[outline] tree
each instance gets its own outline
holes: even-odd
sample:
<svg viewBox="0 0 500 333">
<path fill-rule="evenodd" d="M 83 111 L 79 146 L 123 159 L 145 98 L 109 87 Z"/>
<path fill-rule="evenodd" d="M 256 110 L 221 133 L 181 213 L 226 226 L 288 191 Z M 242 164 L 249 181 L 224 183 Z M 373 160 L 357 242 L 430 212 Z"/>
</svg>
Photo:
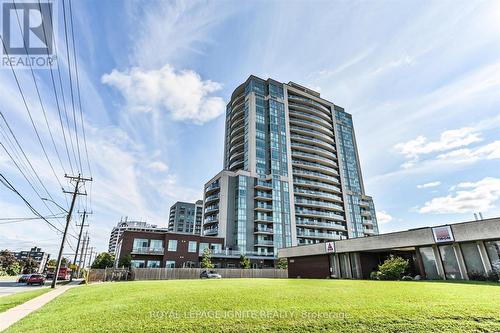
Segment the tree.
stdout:
<svg viewBox="0 0 500 333">
<path fill-rule="evenodd" d="M 91 266 L 91 268 L 104 269 L 104 268 L 113 267 L 114 265 L 114 256 L 113 256 L 106 252 L 101 252 L 95 259 Z"/>
<path fill-rule="evenodd" d="M 10 276 L 14 276 L 20 274 L 21 272 L 21 268 L 20 264 L 16 261 L 10 267 L 5 270 L 6 274 Z M 2 269 L 3 271 L 3 268 Z"/>
<path fill-rule="evenodd" d="M 202 268 L 208 268 L 206 269 L 214 268 L 214 266 L 212 262 L 211 261 L 211 256 L 210 251 L 207 247 L 203 252 L 203 255 L 201 265 Z"/>
<path fill-rule="evenodd" d="M 280 258 L 277 263 L 277 268 L 280 269 L 287 269 L 288 267 L 288 262 L 286 258 Z"/>
<path fill-rule="evenodd" d="M 240 258 L 240 264 L 241 268 L 246 269 L 247 269 L 251 268 L 251 264 L 250 259 L 243 255 L 241 255 Z"/>
<path fill-rule="evenodd" d="M 71 265 L 71 261 L 68 258 L 64 257 L 61 260 L 61 267 L 69 267 Z M 56 263 L 57 265 L 57 262 Z"/>
<path fill-rule="evenodd" d="M 398 256 L 390 255 L 390 257 L 385 260 L 383 264 L 379 265 L 379 273 L 380 271 L 379 277 L 380 279 L 389 280 L 399 280 L 406 270 L 408 266 L 408 261 Z"/>
<path fill-rule="evenodd" d="M 131 255 L 127 255 L 124 257 L 120 258 L 118 263 L 118 267 L 124 267 L 129 268 L 131 265 Z"/>
<path fill-rule="evenodd" d="M 47 266 L 51 267 L 55 267 L 57 264 L 57 263 L 56 259 L 50 259 L 47 264 Z"/>
<path fill-rule="evenodd" d="M 14 254 L 6 249 L 1 251 L 0 252 L 0 267 L 4 269 L 3 270 L 7 271 L 11 266 L 12 265 L 17 262 L 17 258 L 13 255 Z"/>
<path fill-rule="evenodd" d="M 29 274 L 36 273 L 38 269 L 39 265 L 39 263 L 33 259 L 28 257 L 28 258 L 21 261 L 22 270 L 23 274 Z"/>
</svg>

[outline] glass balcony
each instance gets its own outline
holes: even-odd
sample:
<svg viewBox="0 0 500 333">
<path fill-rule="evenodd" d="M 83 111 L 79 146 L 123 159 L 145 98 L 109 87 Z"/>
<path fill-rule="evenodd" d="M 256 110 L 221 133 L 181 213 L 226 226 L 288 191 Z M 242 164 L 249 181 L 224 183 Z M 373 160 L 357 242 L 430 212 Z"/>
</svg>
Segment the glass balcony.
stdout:
<svg viewBox="0 0 500 333">
<path fill-rule="evenodd" d="M 316 200 L 311 200 L 303 198 L 300 198 L 296 197 L 295 199 L 295 203 L 297 204 L 310 205 L 320 207 L 326 207 L 334 209 L 341 211 L 344 211 L 343 206 L 328 202 Z"/>
<path fill-rule="evenodd" d="M 164 253 L 164 249 L 163 247 L 159 248 L 149 247 L 137 247 L 132 249 L 132 254 L 142 254 L 159 255 L 163 255 Z"/>
<path fill-rule="evenodd" d="M 293 110 L 291 108 L 290 113 L 290 115 L 293 115 L 298 118 L 299 117 L 305 117 L 310 119 L 314 119 L 316 121 L 320 124 L 326 126 L 331 129 L 333 128 L 332 123 L 333 122 L 329 122 L 323 118 L 319 116 L 314 115 L 310 113 L 301 111 Z"/>
<path fill-rule="evenodd" d="M 329 108 L 320 103 L 313 100 L 309 98 L 304 97 L 291 94 L 289 94 L 288 96 L 288 100 L 289 99 L 306 102 L 313 105 L 318 106 L 318 107 L 326 112 L 326 114 L 331 115 L 331 112 Z"/>
<path fill-rule="evenodd" d="M 320 164 L 312 162 L 305 161 L 303 160 L 293 159 L 292 162 L 293 165 L 311 167 L 316 168 L 322 170 L 326 171 L 324 172 L 329 172 L 336 175 L 339 175 L 338 171 L 336 169 Z"/>
<path fill-rule="evenodd" d="M 330 158 L 337 159 L 337 155 L 335 153 L 323 148 L 308 144 L 292 141 L 291 146 L 293 148 L 306 149 L 306 151 L 312 151 L 312 153 L 316 153 L 323 154 L 326 158 Z"/>
<path fill-rule="evenodd" d="M 301 194 L 321 197 L 324 198 L 328 198 L 336 200 L 340 202 L 344 201 L 343 200 L 340 196 L 325 192 L 306 189 L 299 187 L 294 186 L 294 191 L 296 194 Z"/>
<path fill-rule="evenodd" d="M 329 239 L 338 240 L 342 239 L 342 236 L 337 234 L 330 233 L 312 232 L 301 231 L 297 231 L 297 237 L 310 238 L 316 238 Z"/>
<path fill-rule="evenodd" d="M 315 181 L 309 180 L 302 178 L 294 177 L 294 184 L 302 185 L 306 185 L 315 186 L 319 187 L 333 190 L 337 192 L 341 193 L 341 189 L 339 187 L 331 185 L 326 183 Z"/>
<path fill-rule="evenodd" d="M 312 227 L 325 228 L 339 230 L 345 231 L 346 227 L 342 224 L 323 222 L 321 222 L 317 220 L 309 220 L 298 218 L 296 220 L 296 225 L 300 225 Z"/>
<path fill-rule="evenodd" d="M 326 181 L 336 184 L 340 184 L 339 180 L 335 177 L 324 174 L 319 172 L 311 171 L 303 169 L 293 168 L 293 174 L 298 175 L 304 176 L 305 175 L 309 176 L 313 176 L 319 180 Z"/>
<path fill-rule="evenodd" d="M 309 158 L 315 161 L 322 161 L 327 163 L 332 166 L 337 166 L 336 162 L 332 158 L 328 158 L 315 154 L 305 152 L 294 150 L 292 150 L 292 156 L 300 157 Z"/>
</svg>

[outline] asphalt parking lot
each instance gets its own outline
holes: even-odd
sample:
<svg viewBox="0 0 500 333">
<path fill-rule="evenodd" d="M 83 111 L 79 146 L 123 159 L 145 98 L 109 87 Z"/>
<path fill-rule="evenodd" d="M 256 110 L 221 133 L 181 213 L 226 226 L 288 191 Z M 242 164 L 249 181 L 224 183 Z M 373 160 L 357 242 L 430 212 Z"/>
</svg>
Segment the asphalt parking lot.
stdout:
<svg viewBox="0 0 500 333">
<path fill-rule="evenodd" d="M 37 286 L 39 285 L 31 286 L 27 286 L 26 283 L 17 283 L 17 282 L 18 276 L 7 279 L 0 280 L 0 297 L 10 295 L 21 292 L 26 291 L 33 290 L 37 288 L 42 288 L 47 287 L 51 285 L 46 282 L 44 286 Z"/>
</svg>

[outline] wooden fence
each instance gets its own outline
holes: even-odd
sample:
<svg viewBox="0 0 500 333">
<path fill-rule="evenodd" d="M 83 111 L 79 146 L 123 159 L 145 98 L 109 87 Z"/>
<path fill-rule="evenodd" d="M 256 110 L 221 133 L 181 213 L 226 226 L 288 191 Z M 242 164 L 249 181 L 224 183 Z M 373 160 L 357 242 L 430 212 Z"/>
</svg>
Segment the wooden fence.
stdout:
<svg viewBox="0 0 500 333">
<path fill-rule="evenodd" d="M 129 271 L 125 269 L 106 268 L 108 269 L 91 269 L 88 274 L 87 281 L 89 283 L 95 282 L 116 281 L 139 280 L 158 280 L 181 279 L 199 279 L 201 272 L 206 269 L 198 268 L 134 268 Z M 229 268 L 225 269 L 213 269 L 224 278 L 288 278 L 288 269 L 246 269 Z"/>
<path fill-rule="evenodd" d="M 132 279 L 137 280 L 157 280 L 180 279 L 200 279 L 200 273 L 206 269 L 198 268 L 136 268 L 132 270 Z M 213 269 L 224 278 L 288 278 L 288 273 L 287 269 L 244 269 L 230 268 L 222 269 Z"/>
</svg>

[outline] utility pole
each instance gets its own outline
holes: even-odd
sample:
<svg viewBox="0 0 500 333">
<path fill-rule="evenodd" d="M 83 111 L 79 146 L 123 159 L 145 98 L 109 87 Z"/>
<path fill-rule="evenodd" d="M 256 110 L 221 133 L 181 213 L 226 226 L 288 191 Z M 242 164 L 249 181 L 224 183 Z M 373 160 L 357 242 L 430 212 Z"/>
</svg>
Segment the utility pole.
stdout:
<svg viewBox="0 0 500 333">
<path fill-rule="evenodd" d="M 92 262 L 92 258 L 94 251 L 94 247 L 91 247 L 90 250 L 91 250 L 89 255 L 89 259 L 88 266 L 91 266 Z"/>
<path fill-rule="evenodd" d="M 89 243 L 89 237 L 87 233 L 86 236 L 85 241 L 86 239 L 85 245 L 86 243 L 85 248 L 83 260 L 83 267 L 86 267 L 87 251 L 88 253 Z"/>
<path fill-rule="evenodd" d="M 86 195 L 86 193 L 78 193 L 78 189 L 80 182 L 89 181 L 93 180 L 90 178 L 84 178 L 79 174 L 77 177 L 65 175 L 65 178 L 72 180 L 76 180 L 75 188 L 73 192 L 63 191 L 65 193 L 70 193 L 73 195 L 69 211 L 66 220 L 66 222 L 57 260 L 56 268 L 51 286 L 51 288 L 55 288 L 57 282 L 58 274 L 60 269 L 62 258 L 67 233 L 72 214 L 76 200 L 77 195 Z"/>
<path fill-rule="evenodd" d="M 80 230 L 78 238 L 77 246 L 75 252 L 73 263 L 76 267 L 77 256 L 78 258 L 78 252 L 80 247 L 80 243 L 83 230 L 83 228 L 85 225 L 85 219 L 88 213 L 84 210 L 83 213 L 82 217 L 82 221 L 80 225 Z M 71 270 L 70 281 L 70 283 L 73 279 L 74 274 L 74 270 Z M 79 269 L 78 267 L 78 271 L 79 273 Z"/>
<path fill-rule="evenodd" d="M 79 273 L 82 266 L 83 257 L 85 249 L 86 239 L 88 233 L 87 231 L 83 239 L 83 243 L 80 252 L 79 261 L 78 265 L 78 269 L 77 276 L 79 276 Z M 84 262 L 83 264 L 85 264 Z"/>
</svg>

